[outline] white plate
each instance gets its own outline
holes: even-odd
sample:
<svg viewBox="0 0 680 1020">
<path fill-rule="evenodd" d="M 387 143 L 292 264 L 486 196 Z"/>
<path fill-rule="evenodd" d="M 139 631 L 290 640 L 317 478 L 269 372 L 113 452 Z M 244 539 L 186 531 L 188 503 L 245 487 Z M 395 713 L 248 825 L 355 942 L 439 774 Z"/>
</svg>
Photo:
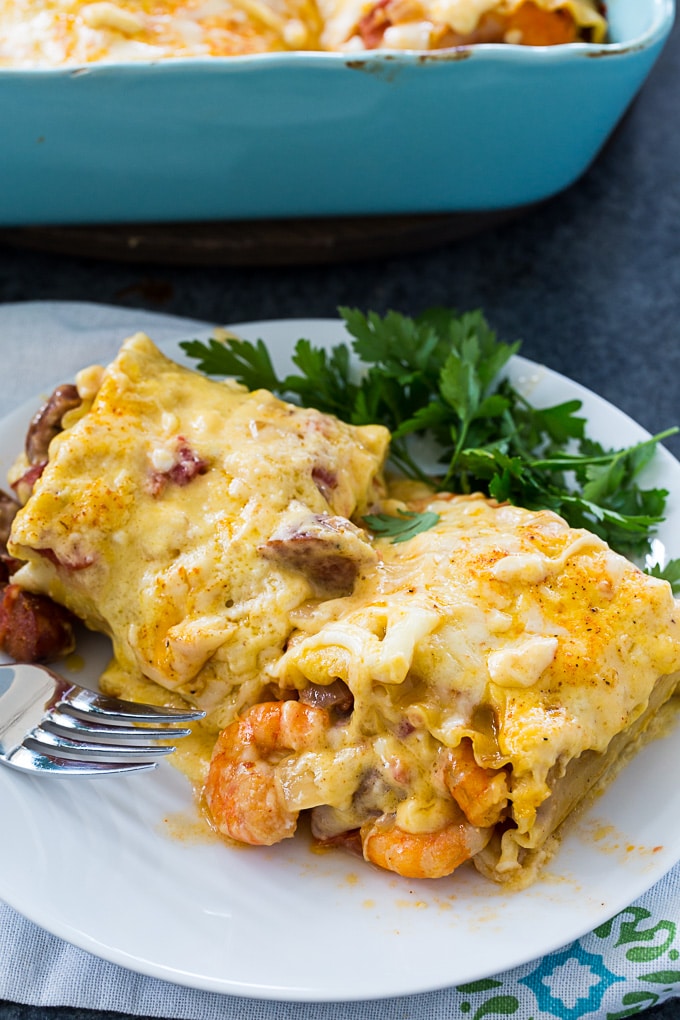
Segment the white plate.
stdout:
<svg viewBox="0 0 680 1020">
<path fill-rule="evenodd" d="M 304 836 L 269 849 L 236 849 L 195 835 L 192 795 L 187 782 L 167 763 L 152 773 L 80 782 L 28 777 L 0 768 L 0 897 L 43 928 L 100 957 L 139 972 L 195 988 L 258 998 L 301 1001 L 342 1001 L 416 993 L 476 980 L 527 962 L 572 941 L 615 914 L 650 887 L 680 858 L 680 788 L 676 780 L 680 733 L 678 729 L 644 748 L 596 805 L 570 829 L 556 858 L 533 889 L 509 895 L 468 869 L 436 882 L 415 882 L 384 874 L 342 853 L 315 855 Z M 592 435 L 611 445 L 635 443 L 647 434 L 620 411 L 569 380 L 518 357 L 511 366 L 512 379 L 540 406 L 574 398 L 582 399 Z M 235 326 L 240 335 L 266 338 L 284 369 L 294 340 L 303 335 L 329 346 L 345 338 L 338 321 L 308 320 Z M 678 555 L 677 535 L 680 531 L 680 464 L 661 449 L 648 476 L 671 491 L 667 522 L 659 533 L 670 555 Z M 5 471 L 21 443 L 34 403 L 0 422 L 0 471 Z M 76 679 L 94 678 L 107 646 L 94 637 L 85 650 L 87 668 Z M 165 351 L 178 358 L 179 348 L 165 344 Z"/>
</svg>

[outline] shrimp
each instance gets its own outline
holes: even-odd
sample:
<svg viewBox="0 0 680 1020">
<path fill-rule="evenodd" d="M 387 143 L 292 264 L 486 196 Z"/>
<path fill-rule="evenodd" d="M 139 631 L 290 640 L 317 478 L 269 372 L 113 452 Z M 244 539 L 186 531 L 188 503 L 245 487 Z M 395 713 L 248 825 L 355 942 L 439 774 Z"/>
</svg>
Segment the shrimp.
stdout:
<svg viewBox="0 0 680 1020">
<path fill-rule="evenodd" d="M 492 835 L 493 828 L 480 829 L 468 823 L 461 811 L 460 816 L 436 831 L 415 833 L 408 832 L 398 826 L 393 815 L 384 815 L 365 824 L 361 830 L 361 835 L 364 858 L 383 868 L 408 878 L 440 878 L 450 874 L 485 847 Z"/>
<path fill-rule="evenodd" d="M 254 845 L 271 845 L 294 835 L 299 812 L 288 809 L 284 793 L 276 777 L 276 765 L 291 752 L 300 752 L 319 744 L 329 726 L 329 717 L 326 710 L 291 700 L 257 704 L 221 732 L 214 749 L 204 790 L 205 802 L 217 830 L 238 841 Z"/>
<path fill-rule="evenodd" d="M 483 828 L 497 824 L 503 816 L 508 802 L 507 774 L 504 770 L 483 768 L 476 762 L 470 741 L 464 740 L 458 747 L 446 750 L 443 775 L 445 785 L 471 825 Z"/>
<path fill-rule="evenodd" d="M 513 38 L 513 41 L 521 41 L 523 45 L 544 46 L 577 42 L 579 32 L 578 25 L 569 11 L 559 8 L 552 10 L 543 9 L 534 2 L 530 0 L 520 5 L 507 19 L 505 38 Z"/>
<path fill-rule="evenodd" d="M 456 749 L 446 749 L 443 755 L 440 773 L 445 787 L 455 803 L 453 820 L 434 831 L 413 833 L 398 827 L 394 814 L 385 814 L 364 824 L 361 829 L 362 846 L 365 859 L 407 878 L 438 878 L 449 874 L 484 848 L 490 840 L 495 826 L 503 817 L 508 801 L 507 777 L 505 771 L 484 768 L 475 761 L 471 743 L 465 740 Z"/>
</svg>

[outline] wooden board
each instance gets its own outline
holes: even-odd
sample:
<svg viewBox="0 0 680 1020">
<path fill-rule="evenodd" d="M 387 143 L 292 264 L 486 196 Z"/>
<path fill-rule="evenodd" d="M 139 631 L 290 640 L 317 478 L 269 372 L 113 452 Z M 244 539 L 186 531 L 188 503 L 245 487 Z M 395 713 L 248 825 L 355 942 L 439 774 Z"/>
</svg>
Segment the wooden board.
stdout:
<svg viewBox="0 0 680 1020">
<path fill-rule="evenodd" d="M 504 223 L 524 212 L 524 208 L 481 213 L 300 219 L 265 221 L 34 227 L 0 229 L 0 242 L 16 247 L 73 256 L 136 263 L 196 266 L 277 266 L 332 263 L 397 255 L 434 248 Z"/>
</svg>

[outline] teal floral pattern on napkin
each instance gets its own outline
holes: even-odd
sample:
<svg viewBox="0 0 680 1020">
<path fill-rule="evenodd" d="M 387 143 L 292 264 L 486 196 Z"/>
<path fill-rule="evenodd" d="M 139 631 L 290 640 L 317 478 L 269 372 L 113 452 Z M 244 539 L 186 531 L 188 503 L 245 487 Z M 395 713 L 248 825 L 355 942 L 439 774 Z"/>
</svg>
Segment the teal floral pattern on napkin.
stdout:
<svg viewBox="0 0 680 1020">
<path fill-rule="evenodd" d="M 558 951 L 502 975 L 458 986 L 456 990 L 460 1015 L 475 1020 L 486 1018 L 511 1017 L 515 1020 L 617 1020 L 634 1015 L 680 993 L 680 951 L 678 898 L 680 894 L 680 870 L 676 868 L 645 896 L 587 935 Z"/>
</svg>

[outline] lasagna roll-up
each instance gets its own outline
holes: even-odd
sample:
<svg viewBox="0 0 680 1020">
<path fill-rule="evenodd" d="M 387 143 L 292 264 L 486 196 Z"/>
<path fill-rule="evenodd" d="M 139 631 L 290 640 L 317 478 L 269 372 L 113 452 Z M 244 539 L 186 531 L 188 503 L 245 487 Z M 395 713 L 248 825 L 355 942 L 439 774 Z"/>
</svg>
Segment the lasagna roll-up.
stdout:
<svg viewBox="0 0 680 1020">
<path fill-rule="evenodd" d="M 599 43 L 605 40 L 607 27 L 602 4 L 594 0 L 318 0 L 325 25 L 320 39 L 325 48 L 358 50 L 379 48 L 421 50 L 431 50 L 487 43 L 506 43 L 533 46 L 548 46 L 582 41 Z"/>
<path fill-rule="evenodd" d="M 648 576 L 588 531 L 574 529 L 554 513 L 495 504 L 483 497 L 440 497 L 397 505 L 438 515 L 434 527 L 398 544 L 376 538 L 379 567 L 359 578 L 352 594 L 300 608 L 294 615 L 297 626 L 281 659 L 268 665 L 280 686 L 295 691 L 297 700 L 257 706 L 219 736 L 206 787 L 206 798 L 217 827 L 228 836 L 249 843 L 271 843 L 293 834 L 297 813 L 310 808 L 313 834 L 324 843 L 351 846 L 376 865 L 412 878 L 441 878 L 469 859 L 490 879 L 519 886 L 530 880 L 553 847 L 555 830 L 589 791 L 620 763 L 624 749 L 639 738 L 660 704 L 670 697 L 680 677 L 680 608 L 667 582 Z"/>
<path fill-rule="evenodd" d="M 70 610 L 90 628 L 111 636 L 115 658 L 100 684 L 110 693 L 133 693 L 135 678 L 149 680 L 209 712 L 209 725 L 222 728 L 237 710 L 263 698 L 263 687 L 273 682 L 263 667 L 280 656 L 293 629 L 291 614 L 308 600 L 351 592 L 357 577 L 377 559 L 369 537 L 349 519 L 363 513 L 383 493 L 381 470 L 389 436 L 382 426 L 351 427 L 328 415 L 290 405 L 263 390 L 249 392 L 232 382 L 212 381 L 165 358 L 146 336 L 139 334 L 126 342 L 110 367 L 82 371 L 76 380 L 80 401 L 55 423 L 45 409 L 35 417 L 25 454 L 11 471 L 14 487 L 26 502 L 14 519 L 8 546 L 11 555 L 24 563 L 12 579 L 22 589 L 45 595 Z"/>
</svg>

